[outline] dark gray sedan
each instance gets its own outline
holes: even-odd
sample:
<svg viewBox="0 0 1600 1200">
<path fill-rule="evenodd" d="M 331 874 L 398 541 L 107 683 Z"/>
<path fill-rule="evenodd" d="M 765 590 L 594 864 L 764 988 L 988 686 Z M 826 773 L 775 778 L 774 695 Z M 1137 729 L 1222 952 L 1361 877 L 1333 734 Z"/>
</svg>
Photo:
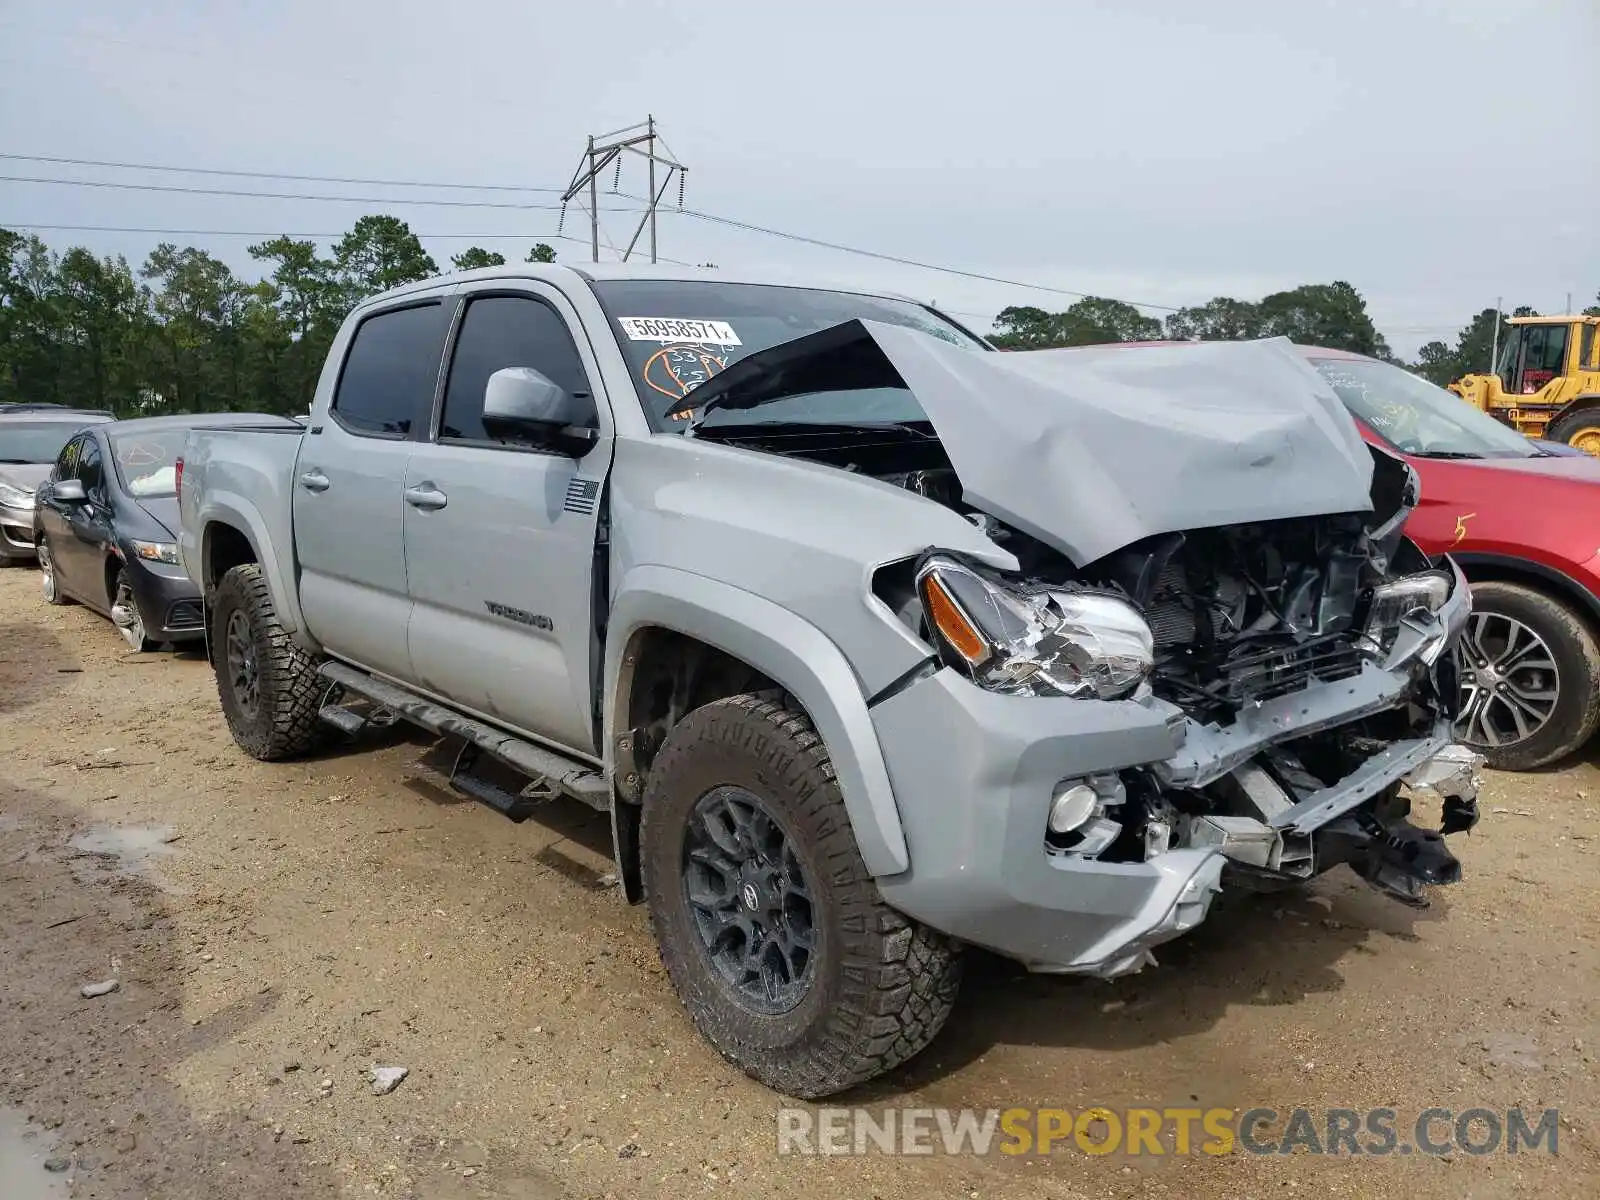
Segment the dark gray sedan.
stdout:
<svg viewBox="0 0 1600 1200">
<path fill-rule="evenodd" d="M 136 650 L 151 650 L 164 643 L 200 640 L 204 635 L 201 596 L 182 568 L 178 555 L 177 463 L 189 430 L 198 426 L 295 425 L 287 418 L 258 414 L 223 413 L 159 417 L 111 422 L 82 429 L 65 445 L 35 496 L 34 531 L 45 599 L 54 605 L 77 601 L 110 618 L 128 645 Z"/>
</svg>

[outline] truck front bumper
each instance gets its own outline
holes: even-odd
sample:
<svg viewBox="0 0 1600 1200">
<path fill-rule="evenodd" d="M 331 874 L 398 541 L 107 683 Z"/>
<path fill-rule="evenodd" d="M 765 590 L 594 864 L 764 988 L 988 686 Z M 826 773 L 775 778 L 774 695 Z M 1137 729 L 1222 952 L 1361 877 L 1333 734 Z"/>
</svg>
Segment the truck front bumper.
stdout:
<svg viewBox="0 0 1600 1200">
<path fill-rule="evenodd" d="M 872 715 L 887 762 L 909 850 L 910 870 L 878 881 L 886 902 L 937 930 L 1020 961 L 1035 971 L 1115 976 L 1151 962 L 1151 948 L 1199 925 L 1220 889 L 1227 856 L 1215 847 L 1179 847 L 1132 863 L 1051 852 L 1045 841 L 1048 808 L 1059 783 L 1141 767 L 1165 784 L 1195 788 L 1226 775 L 1272 742 L 1339 725 L 1399 703 L 1409 681 L 1371 667 L 1355 679 L 1320 685 L 1258 706 L 1225 730 L 1195 725 L 1164 702 L 1102 702 L 1001 696 L 981 690 L 950 670 L 941 670 L 874 706 Z M 1420 777 L 1452 740 L 1443 722 L 1430 735 L 1393 744 L 1344 779 L 1302 800 L 1273 824 L 1302 836 L 1338 820 L 1401 780 Z M 1427 781 L 1465 794 L 1475 821 L 1474 778 L 1435 769 Z"/>
</svg>

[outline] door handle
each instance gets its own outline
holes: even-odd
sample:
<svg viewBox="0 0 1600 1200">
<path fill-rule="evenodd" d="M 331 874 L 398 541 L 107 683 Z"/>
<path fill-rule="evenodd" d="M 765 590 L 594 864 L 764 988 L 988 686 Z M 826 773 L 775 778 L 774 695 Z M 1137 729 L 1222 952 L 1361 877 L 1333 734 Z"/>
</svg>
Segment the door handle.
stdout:
<svg viewBox="0 0 1600 1200">
<path fill-rule="evenodd" d="M 416 508 L 427 511 L 443 509 L 448 501 L 446 494 L 438 490 L 428 481 L 405 490 L 404 495 L 406 502 Z"/>
<path fill-rule="evenodd" d="M 303 488 L 314 493 L 320 493 L 326 491 L 332 485 L 327 476 L 318 470 L 312 468 L 301 475 L 299 481 Z"/>
</svg>

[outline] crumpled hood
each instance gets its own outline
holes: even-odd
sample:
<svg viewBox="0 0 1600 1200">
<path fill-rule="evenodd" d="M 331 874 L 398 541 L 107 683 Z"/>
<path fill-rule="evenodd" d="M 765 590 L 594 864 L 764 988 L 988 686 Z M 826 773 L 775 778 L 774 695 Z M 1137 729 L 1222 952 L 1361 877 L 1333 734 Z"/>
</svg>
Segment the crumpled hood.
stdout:
<svg viewBox="0 0 1600 1200">
<path fill-rule="evenodd" d="M 36 464 L 26 463 L 0 463 L 0 482 L 28 491 L 33 491 L 48 478 L 53 468 L 53 463 Z"/>
<path fill-rule="evenodd" d="M 971 504 L 1054 546 L 1081 566 L 1150 535 L 1245 522 L 1371 510 L 1372 458 L 1341 401 L 1284 337 L 1250 342 L 991 353 L 968 351 L 906 327 L 861 322 L 912 391 L 933 424 Z"/>
<path fill-rule="evenodd" d="M 906 385 L 932 424 L 960 482 L 966 502 L 1055 547 L 1080 567 L 1151 535 L 1250 522 L 1372 510 L 1373 456 L 1334 391 L 1287 340 L 993 353 L 966 348 L 907 327 L 854 319 L 750 355 L 694 390 L 700 410 L 753 408 L 792 395 Z"/>
</svg>

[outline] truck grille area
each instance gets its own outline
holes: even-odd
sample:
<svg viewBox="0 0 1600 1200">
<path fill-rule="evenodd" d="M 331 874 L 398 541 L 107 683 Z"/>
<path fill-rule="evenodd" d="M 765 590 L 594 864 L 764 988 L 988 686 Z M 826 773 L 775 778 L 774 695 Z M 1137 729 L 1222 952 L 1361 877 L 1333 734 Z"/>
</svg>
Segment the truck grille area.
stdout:
<svg viewBox="0 0 1600 1200">
<path fill-rule="evenodd" d="M 1220 720 L 1248 704 L 1269 700 L 1296 691 L 1314 682 L 1330 682 L 1353 677 L 1362 672 L 1363 656 L 1345 635 L 1332 635 L 1294 644 L 1246 650 L 1238 649 L 1219 663 L 1197 664 L 1186 648 L 1159 655 L 1152 687 L 1156 695 L 1176 704 L 1203 720 Z"/>
<path fill-rule="evenodd" d="M 1289 694 L 1310 684 L 1354 677 L 1362 671 L 1363 657 L 1355 645 L 1359 596 L 1369 564 L 1360 523 L 1336 517 L 1194 531 L 1147 549 L 1149 556 L 1136 575 L 1129 570 L 1124 586 L 1139 599 L 1153 636 L 1156 663 L 1153 691 L 1202 721 L 1227 722 L 1243 706 Z"/>
<path fill-rule="evenodd" d="M 1227 665 L 1218 684 L 1222 701 L 1235 706 L 1285 695 L 1315 681 L 1332 681 L 1356 676 L 1362 669 L 1362 657 L 1355 647 L 1341 637 L 1333 636 L 1298 646 L 1267 650 L 1235 659 Z"/>
</svg>

